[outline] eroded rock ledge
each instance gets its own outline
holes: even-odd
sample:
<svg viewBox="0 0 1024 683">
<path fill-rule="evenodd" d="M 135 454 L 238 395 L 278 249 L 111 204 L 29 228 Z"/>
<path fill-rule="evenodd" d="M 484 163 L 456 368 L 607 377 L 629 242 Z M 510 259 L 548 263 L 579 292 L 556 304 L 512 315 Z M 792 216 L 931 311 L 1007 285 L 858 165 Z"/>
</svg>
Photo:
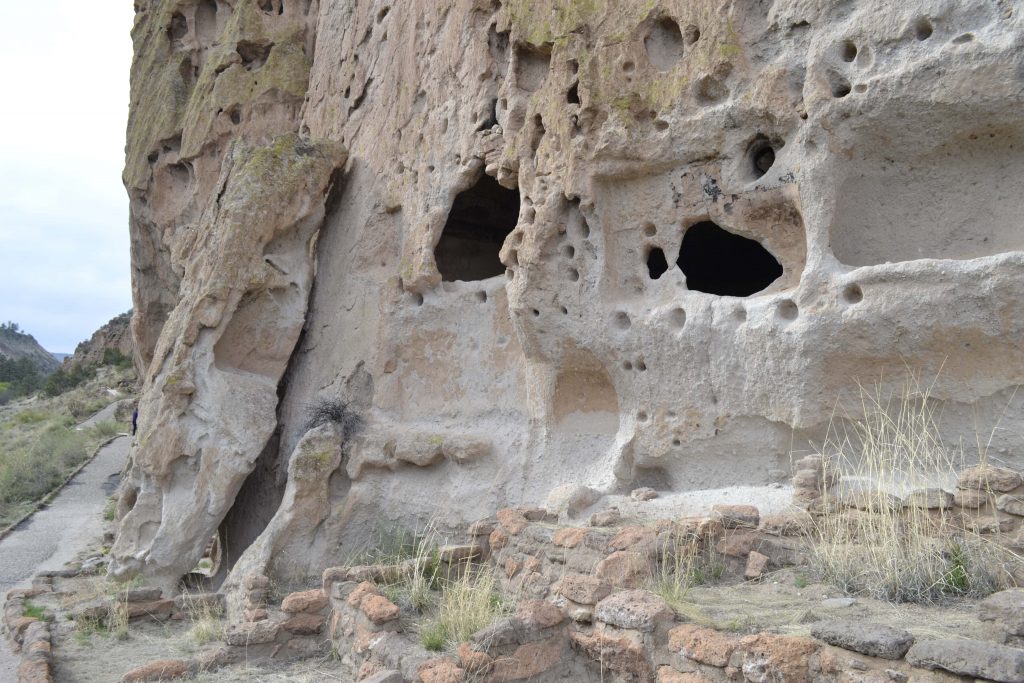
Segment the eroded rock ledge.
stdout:
<svg viewBox="0 0 1024 683">
<path fill-rule="evenodd" d="M 813 4 L 786 0 L 756 4 L 664 0 L 652 3 L 459 0 L 448 4 L 344 0 L 150 0 L 138 3 L 125 182 L 131 195 L 135 342 L 146 373 L 140 437 L 122 498 L 114 570 L 173 582 L 195 565 L 214 534 L 232 565 L 251 546 L 244 570 L 296 576 L 340 561 L 388 524 L 413 528 L 437 517 L 454 528 L 499 506 L 541 502 L 560 485 L 583 485 L 604 496 L 646 486 L 663 492 L 780 482 L 788 477 L 788 459 L 822 437 L 833 415 L 859 411 L 859 386 L 879 381 L 884 393 L 911 376 L 925 377 L 951 444 L 993 434 L 986 454 L 1019 467 L 1022 458 L 1024 249 L 1018 179 L 1024 171 L 1021 79 L 1024 32 L 1018 7 L 1006 2 Z M 312 404 L 347 404 L 364 429 L 325 446 L 314 477 L 300 480 Z M 282 542 L 280 517 L 290 515 L 295 533 Z"/>
</svg>

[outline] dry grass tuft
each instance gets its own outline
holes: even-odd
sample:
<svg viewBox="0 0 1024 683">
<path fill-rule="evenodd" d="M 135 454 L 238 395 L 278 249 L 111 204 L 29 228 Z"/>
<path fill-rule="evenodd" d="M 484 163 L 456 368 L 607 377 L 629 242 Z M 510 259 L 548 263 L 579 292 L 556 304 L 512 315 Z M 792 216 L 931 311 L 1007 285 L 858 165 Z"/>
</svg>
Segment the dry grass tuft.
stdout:
<svg viewBox="0 0 1024 683">
<path fill-rule="evenodd" d="M 661 597 L 677 614 L 685 614 L 692 607 L 688 600 L 689 591 L 695 586 L 720 579 L 724 573 L 725 566 L 716 556 L 713 550 L 698 533 L 677 531 L 672 533 L 662 546 L 655 566 L 652 572 L 652 583 L 650 590 Z"/>
<path fill-rule="evenodd" d="M 880 389 L 862 392 L 862 418 L 833 422 L 822 451 L 826 464 L 826 478 L 841 476 L 841 494 L 824 496 L 817 526 L 818 537 L 812 546 L 812 560 L 823 579 L 850 593 L 862 594 L 883 600 L 902 602 L 930 602 L 953 596 L 982 597 L 1009 585 L 1011 564 L 1022 560 L 987 537 L 964 528 L 963 519 L 951 509 L 930 510 L 902 505 L 900 498 L 918 489 L 954 486 L 964 461 L 962 449 L 948 447 L 938 434 L 936 409 L 928 391 L 913 380 L 897 395 L 883 396 Z M 856 498 L 857 509 L 850 509 L 845 496 Z"/>
</svg>

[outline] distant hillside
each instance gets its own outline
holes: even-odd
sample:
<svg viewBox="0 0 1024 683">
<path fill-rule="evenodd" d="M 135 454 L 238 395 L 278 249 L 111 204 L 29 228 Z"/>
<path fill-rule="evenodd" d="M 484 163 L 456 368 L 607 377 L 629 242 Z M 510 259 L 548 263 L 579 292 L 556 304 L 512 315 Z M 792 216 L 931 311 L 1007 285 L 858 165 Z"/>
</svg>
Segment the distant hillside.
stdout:
<svg viewBox="0 0 1024 683">
<path fill-rule="evenodd" d="M 89 340 L 79 343 L 72 355 L 63 361 L 66 368 L 73 367 L 116 363 L 121 359 L 132 359 L 134 352 L 134 345 L 130 329 L 132 311 L 128 311 L 113 318 L 95 332 Z"/>
<path fill-rule="evenodd" d="M 15 361 L 27 359 L 44 375 L 52 372 L 59 367 L 59 362 L 35 340 L 33 336 L 22 331 L 16 323 L 0 324 L 0 357 Z"/>
</svg>

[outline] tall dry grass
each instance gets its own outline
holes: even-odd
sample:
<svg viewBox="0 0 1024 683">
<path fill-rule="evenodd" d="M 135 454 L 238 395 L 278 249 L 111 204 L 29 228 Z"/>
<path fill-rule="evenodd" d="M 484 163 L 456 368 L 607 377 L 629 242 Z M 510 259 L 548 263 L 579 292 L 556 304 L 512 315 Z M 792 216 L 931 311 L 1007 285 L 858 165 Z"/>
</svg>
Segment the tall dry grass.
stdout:
<svg viewBox="0 0 1024 683">
<path fill-rule="evenodd" d="M 848 592 L 897 602 L 930 602 L 952 596 L 983 596 L 1010 585 L 1010 567 L 1022 560 L 986 536 L 965 528 L 963 516 L 951 508 L 933 510 L 903 504 L 903 499 L 914 491 L 932 488 L 952 490 L 965 461 L 963 449 L 943 442 L 938 429 L 938 403 L 931 398 L 931 387 L 922 387 L 917 380 L 911 380 L 898 392 L 885 396 L 880 388 L 861 391 L 861 418 L 833 421 L 821 452 L 826 464 L 825 480 L 835 478 L 841 481 L 836 494 L 826 492 L 817 523 L 817 537 L 812 546 L 812 559 L 823 579 Z"/>
</svg>

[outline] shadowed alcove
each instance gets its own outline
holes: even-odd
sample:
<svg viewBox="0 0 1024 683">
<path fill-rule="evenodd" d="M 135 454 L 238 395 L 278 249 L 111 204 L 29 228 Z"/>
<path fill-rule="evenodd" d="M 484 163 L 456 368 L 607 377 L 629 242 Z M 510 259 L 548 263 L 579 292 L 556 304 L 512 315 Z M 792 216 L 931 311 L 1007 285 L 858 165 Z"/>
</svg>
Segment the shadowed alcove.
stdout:
<svg viewBox="0 0 1024 683">
<path fill-rule="evenodd" d="M 499 252 L 507 236 L 516 226 L 519 213 L 520 199 L 518 191 L 504 188 L 492 177 L 483 174 L 474 186 L 458 195 L 455 200 L 434 253 L 437 267 L 444 281 L 468 281 L 481 280 L 505 273 L 505 268 L 499 258 Z"/>
<path fill-rule="evenodd" d="M 783 267 L 773 255 L 758 242 L 727 231 L 710 221 L 704 221 L 691 226 L 684 234 L 677 263 L 685 275 L 688 289 L 723 296 L 747 297 L 767 288 L 783 274 Z"/>
</svg>

